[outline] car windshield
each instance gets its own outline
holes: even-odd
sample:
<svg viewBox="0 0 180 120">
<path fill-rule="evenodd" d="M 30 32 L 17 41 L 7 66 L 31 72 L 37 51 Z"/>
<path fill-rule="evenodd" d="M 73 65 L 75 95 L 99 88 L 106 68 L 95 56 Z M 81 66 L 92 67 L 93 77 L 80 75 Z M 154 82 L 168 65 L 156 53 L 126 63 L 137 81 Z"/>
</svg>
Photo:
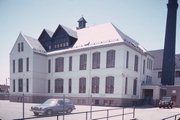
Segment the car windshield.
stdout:
<svg viewBox="0 0 180 120">
<path fill-rule="evenodd" d="M 42 104 L 44 105 L 48 105 L 52 106 L 57 104 L 57 100 L 55 99 L 49 99 Z"/>
<path fill-rule="evenodd" d="M 171 101 L 171 98 L 169 97 L 165 97 L 161 99 L 164 101 Z"/>
</svg>

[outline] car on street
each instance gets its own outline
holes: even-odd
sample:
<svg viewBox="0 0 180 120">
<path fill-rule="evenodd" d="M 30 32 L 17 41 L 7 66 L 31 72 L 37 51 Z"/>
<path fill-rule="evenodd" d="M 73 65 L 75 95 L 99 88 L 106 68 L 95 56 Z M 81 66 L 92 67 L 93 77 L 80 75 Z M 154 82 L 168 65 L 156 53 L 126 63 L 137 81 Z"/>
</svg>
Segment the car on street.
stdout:
<svg viewBox="0 0 180 120">
<path fill-rule="evenodd" d="M 56 113 L 56 114 L 61 113 L 70 113 L 75 109 L 75 105 L 68 99 L 64 99 L 60 98 L 58 99 L 49 99 L 47 100 L 43 103 L 39 105 L 33 106 L 32 105 L 30 112 L 31 110 L 34 114 L 35 115 L 37 116 L 41 114 L 44 115 L 48 115 L 48 116 L 52 115 Z"/>
<path fill-rule="evenodd" d="M 171 98 L 172 97 L 163 97 L 159 102 L 159 108 L 163 107 L 163 108 L 167 107 L 168 108 L 172 108 L 173 106 L 173 102 Z"/>
</svg>

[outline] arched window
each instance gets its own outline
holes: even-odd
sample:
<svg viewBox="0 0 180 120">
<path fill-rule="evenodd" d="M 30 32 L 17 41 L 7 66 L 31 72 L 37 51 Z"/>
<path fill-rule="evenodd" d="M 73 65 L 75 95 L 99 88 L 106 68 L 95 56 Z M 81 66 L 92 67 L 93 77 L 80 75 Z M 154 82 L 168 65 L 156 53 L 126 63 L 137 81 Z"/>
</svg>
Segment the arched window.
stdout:
<svg viewBox="0 0 180 120">
<path fill-rule="evenodd" d="M 106 77 L 106 85 L 105 92 L 108 93 L 114 93 L 114 77 L 113 76 L 110 76 Z"/>
<path fill-rule="evenodd" d="M 93 77 L 92 80 L 92 93 L 99 93 L 99 77 Z"/>
<path fill-rule="evenodd" d="M 100 52 L 95 52 L 94 54 L 93 52 L 92 59 L 92 69 L 96 69 L 100 68 Z"/>
<path fill-rule="evenodd" d="M 60 78 L 59 78 L 55 80 L 55 93 L 63 93 L 63 85 L 64 87 L 63 83 L 64 85 L 64 80 Z"/>
<path fill-rule="evenodd" d="M 79 69 L 82 70 L 86 70 L 87 62 L 87 54 L 84 54 L 80 55 L 80 64 Z"/>
<path fill-rule="evenodd" d="M 64 57 L 58 57 L 60 58 L 56 58 L 55 61 L 55 72 L 63 72 L 64 70 Z"/>
<path fill-rule="evenodd" d="M 23 72 L 23 59 L 21 58 L 19 59 L 18 60 L 18 72 Z"/>
<path fill-rule="evenodd" d="M 86 78 L 83 77 L 79 79 L 79 93 L 86 93 Z"/>
<path fill-rule="evenodd" d="M 106 68 L 110 68 L 115 67 L 115 50 L 109 50 L 108 52 L 107 50 L 106 63 Z"/>
</svg>

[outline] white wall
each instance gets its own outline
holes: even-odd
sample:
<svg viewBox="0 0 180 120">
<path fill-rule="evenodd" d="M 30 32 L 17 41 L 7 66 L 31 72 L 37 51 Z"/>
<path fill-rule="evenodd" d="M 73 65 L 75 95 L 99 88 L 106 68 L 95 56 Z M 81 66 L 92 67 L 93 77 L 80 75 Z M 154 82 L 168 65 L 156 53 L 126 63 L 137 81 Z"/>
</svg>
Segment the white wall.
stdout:
<svg viewBox="0 0 180 120">
<path fill-rule="evenodd" d="M 50 79 L 51 81 L 51 94 L 56 95 L 63 95 L 61 94 L 63 93 L 54 93 L 54 82 L 56 78 L 63 78 L 64 80 L 64 94 L 68 94 L 68 81 L 70 77 L 72 80 L 72 92 L 69 96 L 75 96 L 75 97 L 79 96 L 83 97 L 84 96 L 89 96 L 90 93 L 91 95 L 91 81 L 92 77 L 98 76 L 100 79 L 100 87 L 99 94 L 93 94 L 94 97 L 106 97 L 127 98 L 140 98 L 141 96 L 141 86 L 142 78 L 145 78 L 146 75 L 143 75 L 142 72 L 143 63 L 143 59 L 147 59 L 145 55 L 141 55 L 140 53 L 135 51 L 131 48 L 124 45 L 116 45 L 112 47 L 112 46 L 100 48 L 96 48 L 89 50 L 82 50 L 75 52 L 71 52 L 63 54 L 57 55 L 48 56 L 48 59 L 51 59 L 52 64 L 51 69 L 51 73 L 47 73 L 47 80 Z M 115 64 L 115 68 L 106 68 L 106 51 L 113 49 L 116 51 Z M 105 78 L 108 76 L 113 76 L 115 77 L 114 86 L 114 94 L 105 94 Z M 90 69 L 93 67 L 90 67 L 92 63 L 92 53 L 94 53 L 95 52 L 100 52 L 101 57 L 100 58 L 101 60 L 100 65 L 100 69 Z M 55 72 L 55 59 L 59 57 L 64 57 L 64 72 Z M 79 56 L 84 53 L 87 54 L 87 70 L 79 70 Z M 85 77 L 87 81 L 86 82 L 86 94 L 79 94 L 79 78 L 81 77 Z M 134 71 L 134 55 L 138 55 L 139 59 L 138 73 Z M 133 81 L 136 77 L 138 78 L 137 89 L 137 95 L 133 95 Z M 127 69 L 125 68 L 126 58 L 126 53 L 127 49 L 129 52 L 129 68 Z M 126 75 L 128 78 L 128 94 L 126 95 L 124 94 L 125 84 L 125 79 Z M 69 71 L 69 56 L 72 56 L 73 61 L 72 65 L 72 71 Z M 46 81 L 46 85 L 48 87 L 47 83 Z M 46 91 L 47 91 L 47 87 L 46 87 Z"/>
<path fill-rule="evenodd" d="M 33 83 L 32 81 L 33 87 L 33 91 L 31 91 L 35 94 L 43 93 L 47 92 L 45 91 L 46 87 L 45 84 L 47 80 L 47 76 L 46 78 L 47 72 L 47 57 L 44 55 L 36 53 L 34 53 L 33 56 Z"/>
<path fill-rule="evenodd" d="M 29 45 L 28 44 L 25 40 L 23 36 L 20 34 L 17 39 L 10 54 L 10 93 L 13 94 L 19 93 L 18 92 L 18 79 L 23 79 L 23 92 L 26 93 L 26 80 L 28 77 L 29 81 L 29 94 L 32 93 L 32 73 L 33 65 L 32 67 L 33 59 L 33 52 Z M 18 60 L 19 58 L 23 58 L 23 72 L 18 72 Z M 22 52 L 18 52 L 18 43 L 20 43 L 23 42 L 24 46 L 24 50 Z M 26 60 L 27 56 L 29 59 L 29 72 L 26 71 Z M 15 73 L 13 73 L 13 60 L 15 60 Z M 13 92 L 13 80 L 15 80 L 15 91 L 17 92 Z"/>
<path fill-rule="evenodd" d="M 29 57 L 30 72 L 17 73 L 17 63 L 16 66 L 16 74 L 12 73 L 12 68 L 11 69 L 11 78 L 16 80 L 16 92 L 18 89 L 18 78 L 29 78 L 30 88 L 29 93 L 38 94 L 61 96 L 65 94 L 72 97 L 88 97 L 91 93 L 91 83 L 92 77 L 96 76 L 100 78 L 100 85 L 99 94 L 91 94 L 95 97 L 129 98 L 133 98 L 137 99 L 141 98 L 141 82 L 145 79 L 147 74 L 152 76 L 152 71 L 145 70 L 145 74 L 143 76 L 143 60 L 145 59 L 147 65 L 147 55 L 140 53 L 129 47 L 123 44 L 119 44 L 92 48 L 88 49 L 84 49 L 63 53 L 53 55 L 53 54 L 47 56 L 33 52 L 31 48 L 30 48 L 26 42 L 24 45 L 24 52 L 18 54 L 17 47 L 17 43 L 25 40 L 21 36 L 17 41 L 12 51 L 10 56 L 11 64 L 10 66 L 12 67 L 12 61 L 14 59 L 24 58 Z M 112 50 L 112 49 L 116 51 L 115 62 L 115 68 L 106 68 L 106 57 L 107 51 Z M 114 76 L 114 94 L 105 94 L 105 80 L 107 76 Z M 92 69 L 92 54 L 95 52 L 100 52 L 100 69 Z M 62 78 L 64 79 L 64 93 L 54 93 L 55 89 L 55 79 Z M 55 72 L 55 59 L 59 57 L 64 57 L 64 72 Z M 86 70 L 79 70 L 79 60 L 81 54 L 87 54 L 87 66 Z M 86 92 L 84 95 L 83 93 L 79 94 L 79 78 L 84 77 L 86 78 Z M 139 61 L 138 68 L 138 72 L 134 72 L 134 56 L 138 54 Z M 133 82 L 136 77 L 137 79 L 137 95 L 133 95 Z M 72 81 L 72 93 L 68 94 L 68 82 L 71 77 Z M 126 52 L 129 51 L 129 69 L 126 68 Z M 125 88 L 125 78 L 128 77 L 128 90 L 126 95 L 124 94 Z M 72 56 L 72 71 L 69 71 L 69 56 Z M 51 59 L 51 73 L 48 73 L 48 60 Z M 48 80 L 51 80 L 51 91 L 52 92 L 48 93 Z M 24 62 L 24 71 L 26 66 L 25 61 Z M 12 81 L 11 79 L 11 93 L 12 91 Z"/>
</svg>

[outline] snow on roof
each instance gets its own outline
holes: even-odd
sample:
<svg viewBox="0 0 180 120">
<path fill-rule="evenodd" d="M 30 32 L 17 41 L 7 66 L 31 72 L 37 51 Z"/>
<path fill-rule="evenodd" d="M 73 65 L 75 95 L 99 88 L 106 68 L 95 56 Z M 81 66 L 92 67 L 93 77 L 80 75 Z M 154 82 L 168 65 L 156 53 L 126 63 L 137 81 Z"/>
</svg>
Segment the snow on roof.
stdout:
<svg viewBox="0 0 180 120">
<path fill-rule="evenodd" d="M 114 28 L 111 23 L 106 23 L 108 24 L 103 24 L 94 26 L 81 29 L 78 29 L 77 31 L 78 39 L 74 46 L 79 46 L 89 44 L 101 42 L 110 40 L 115 39 L 119 39 L 120 41 L 124 41 L 121 38 L 116 32 Z"/>
<path fill-rule="evenodd" d="M 75 38 L 78 38 L 77 41 L 73 47 L 68 49 L 58 50 L 50 52 L 49 52 L 46 54 L 50 54 L 59 53 L 65 51 L 79 49 L 90 47 L 103 45 L 107 44 L 118 43 L 124 42 L 138 50 L 145 52 L 148 52 L 143 47 L 139 45 L 139 43 L 129 37 L 122 32 L 111 23 L 105 23 L 107 24 L 103 24 L 85 28 L 81 29 L 79 29 L 75 31 L 62 25 L 61 25 L 64 30 L 71 36 Z M 46 53 L 46 51 L 37 39 L 30 37 L 26 35 L 23 35 L 33 50 L 40 53 Z M 53 32 L 50 31 L 46 29 L 46 32 L 52 36 Z"/>
<path fill-rule="evenodd" d="M 51 31 L 47 29 L 44 29 L 50 37 L 52 37 L 54 33 Z"/>
<path fill-rule="evenodd" d="M 61 25 L 64 30 L 69 34 L 69 36 L 76 38 L 77 38 L 77 34 L 76 31 L 73 30 L 69 28 L 62 25 Z"/>
<path fill-rule="evenodd" d="M 46 53 L 45 49 L 43 47 L 38 40 L 29 36 L 25 35 L 23 35 L 23 36 L 27 42 L 33 50 L 34 51 L 40 53 Z"/>
<path fill-rule="evenodd" d="M 115 40 L 110 40 L 97 43 L 85 44 L 86 45 L 75 46 L 67 49 L 63 49 L 49 52 L 47 52 L 47 55 L 52 55 L 61 53 L 68 52 L 76 50 L 85 49 L 89 48 L 102 46 L 107 45 L 121 43 L 123 42 L 121 42 L 117 39 L 113 39 Z"/>
<path fill-rule="evenodd" d="M 105 23 L 107 24 L 103 24 L 94 26 L 81 29 L 78 29 L 77 31 L 78 39 L 74 46 L 80 46 L 94 43 L 98 43 L 111 40 L 115 40 L 117 39 L 121 42 L 125 42 L 136 48 L 137 48 L 143 51 L 144 52 L 148 51 L 147 50 L 143 48 L 140 44 L 128 36 L 126 35 L 117 28 L 111 23 Z"/>
</svg>

